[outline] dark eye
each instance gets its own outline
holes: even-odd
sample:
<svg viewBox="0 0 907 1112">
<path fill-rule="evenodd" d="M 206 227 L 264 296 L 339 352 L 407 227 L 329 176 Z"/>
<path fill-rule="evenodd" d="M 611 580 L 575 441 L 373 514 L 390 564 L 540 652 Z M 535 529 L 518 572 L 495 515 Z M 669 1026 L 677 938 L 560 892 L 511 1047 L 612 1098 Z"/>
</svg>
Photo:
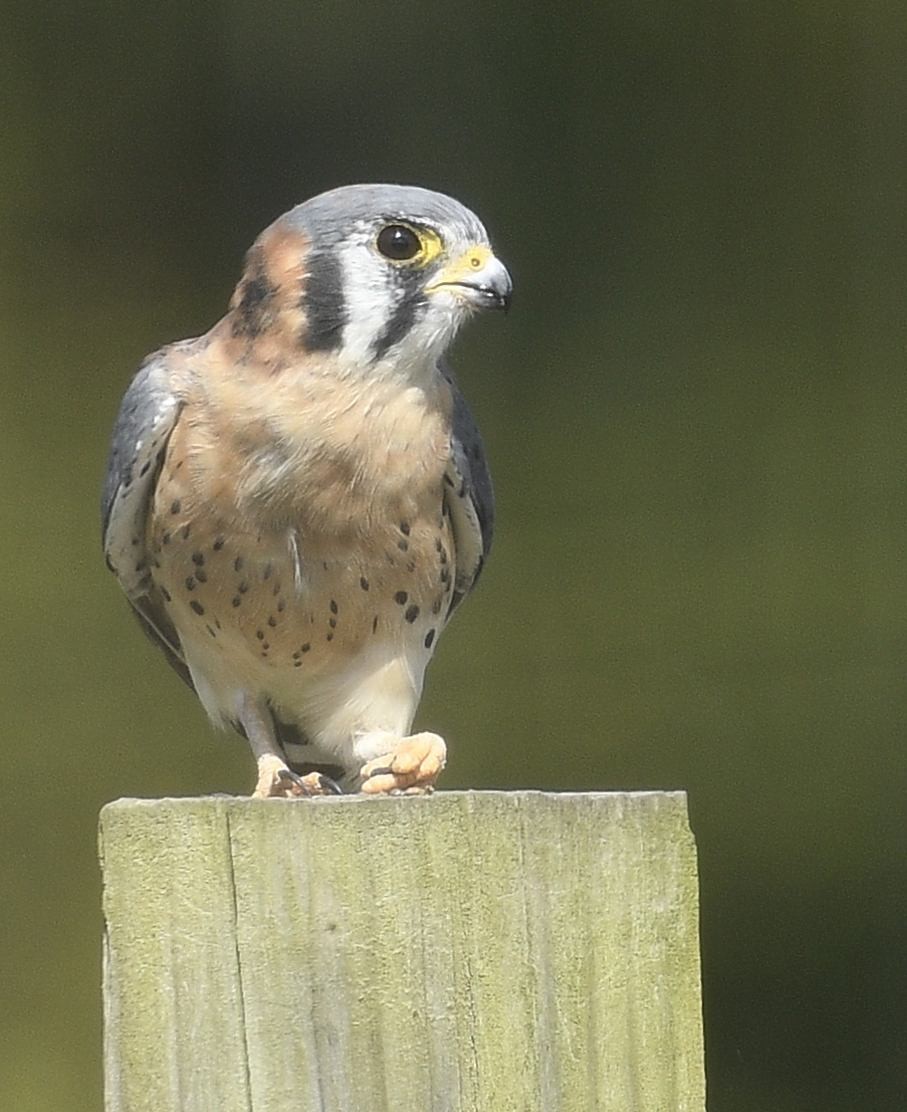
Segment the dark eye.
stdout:
<svg viewBox="0 0 907 1112">
<path fill-rule="evenodd" d="M 421 250 L 422 246 L 419 236 L 409 227 L 397 224 L 392 224 L 383 228 L 377 238 L 377 247 L 381 254 L 390 259 L 397 261 L 405 261 L 414 258 Z"/>
</svg>

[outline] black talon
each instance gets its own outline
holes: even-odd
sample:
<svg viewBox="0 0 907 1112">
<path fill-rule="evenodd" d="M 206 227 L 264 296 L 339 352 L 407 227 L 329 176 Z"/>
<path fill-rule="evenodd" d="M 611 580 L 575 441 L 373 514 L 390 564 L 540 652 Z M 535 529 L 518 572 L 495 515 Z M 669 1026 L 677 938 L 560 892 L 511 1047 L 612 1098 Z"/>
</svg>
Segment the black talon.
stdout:
<svg viewBox="0 0 907 1112">
<path fill-rule="evenodd" d="M 289 781 L 304 789 L 306 788 L 302 777 L 287 768 L 282 768 L 277 774 L 278 780 Z"/>
<path fill-rule="evenodd" d="M 302 789 L 303 793 L 308 797 L 314 794 L 304 777 L 287 768 L 280 770 L 277 775 L 279 780 L 291 782 Z M 318 785 L 323 794 L 343 795 L 343 790 L 334 780 L 322 773 L 318 773 Z"/>
</svg>

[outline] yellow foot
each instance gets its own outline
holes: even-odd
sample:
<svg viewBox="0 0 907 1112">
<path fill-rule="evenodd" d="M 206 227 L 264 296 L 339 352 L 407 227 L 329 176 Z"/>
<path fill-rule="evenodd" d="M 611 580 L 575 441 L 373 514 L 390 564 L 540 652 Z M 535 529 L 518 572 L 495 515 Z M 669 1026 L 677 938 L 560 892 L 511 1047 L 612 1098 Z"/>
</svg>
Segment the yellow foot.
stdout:
<svg viewBox="0 0 907 1112">
<path fill-rule="evenodd" d="M 282 759 L 272 754 L 266 754 L 258 759 L 258 780 L 252 798 L 288 798 L 321 795 L 340 794 L 340 789 L 332 780 L 318 772 L 312 772 L 302 777 L 292 772 Z"/>
<path fill-rule="evenodd" d="M 388 793 L 423 794 L 433 791 L 434 785 L 446 762 L 446 745 L 441 737 L 433 733 L 425 732 L 399 739 L 386 754 L 371 760 L 361 767 L 362 792 L 369 794 Z"/>
</svg>

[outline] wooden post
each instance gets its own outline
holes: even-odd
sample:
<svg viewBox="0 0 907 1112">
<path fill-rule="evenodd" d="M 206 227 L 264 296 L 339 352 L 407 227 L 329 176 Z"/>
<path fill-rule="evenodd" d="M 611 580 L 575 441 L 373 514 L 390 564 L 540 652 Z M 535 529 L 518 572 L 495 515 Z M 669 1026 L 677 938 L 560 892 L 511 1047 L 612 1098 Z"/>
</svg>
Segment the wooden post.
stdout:
<svg viewBox="0 0 907 1112">
<path fill-rule="evenodd" d="M 104 886 L 105 1107 L 110 1112 L 702 1112 L 705 1106 L 700 1001 L 695 851 L 682 793 L 576 794 L 442 792 L 427 798 L 345 798 L 296 801 L 219 798 L 117 801 L 102 810 L 100 835 Z"/>
</svg>

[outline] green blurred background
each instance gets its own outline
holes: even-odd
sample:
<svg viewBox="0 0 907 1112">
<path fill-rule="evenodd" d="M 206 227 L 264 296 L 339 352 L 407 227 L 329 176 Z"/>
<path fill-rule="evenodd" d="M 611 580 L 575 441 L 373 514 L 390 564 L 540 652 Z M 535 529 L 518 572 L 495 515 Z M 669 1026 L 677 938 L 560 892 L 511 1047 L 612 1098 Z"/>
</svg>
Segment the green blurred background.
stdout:
<svg viewBox="0 0 907 1112">
<path fill-rule="evenodd" d="M 0 1106 L 36 1112 L 100 1108 L 99 891 L 94 835 L 99 806 L 116 796 L 248 791 L 253 767 L 240 741 L 212 734 L 199 707 L 140 634 L 98 552 L 97 496 L 116 402 L 142 355 L 164 342 L 202 332 L 222 313 L 249 242 L 278 213 L 323 188 L 356 180 L 412 181 L 451 192 L 481 213 L 516 280 L 511 317 L 477 322 L 460 342 L 455 363 L 487 438 L 500 501 L 498 543 L 480 590 L 442 641 L 420 716 L 451 743 L 446 787 L 687 788 L 700 853 L 706 1030 L 711 1112 L 830 1112 L 904 1107 L 907 1024 L 904 727 L 907 716 L 907 390 L 905 384 L 907 17 L 902 3 L 624 1 L 556 7 L 509 0 L 457 3 L 71 3 L 37 0 L 26 10 L 4 3 L 0 41 L 0 432 L 5 786 L 0 839 Z"/>
</svg>

